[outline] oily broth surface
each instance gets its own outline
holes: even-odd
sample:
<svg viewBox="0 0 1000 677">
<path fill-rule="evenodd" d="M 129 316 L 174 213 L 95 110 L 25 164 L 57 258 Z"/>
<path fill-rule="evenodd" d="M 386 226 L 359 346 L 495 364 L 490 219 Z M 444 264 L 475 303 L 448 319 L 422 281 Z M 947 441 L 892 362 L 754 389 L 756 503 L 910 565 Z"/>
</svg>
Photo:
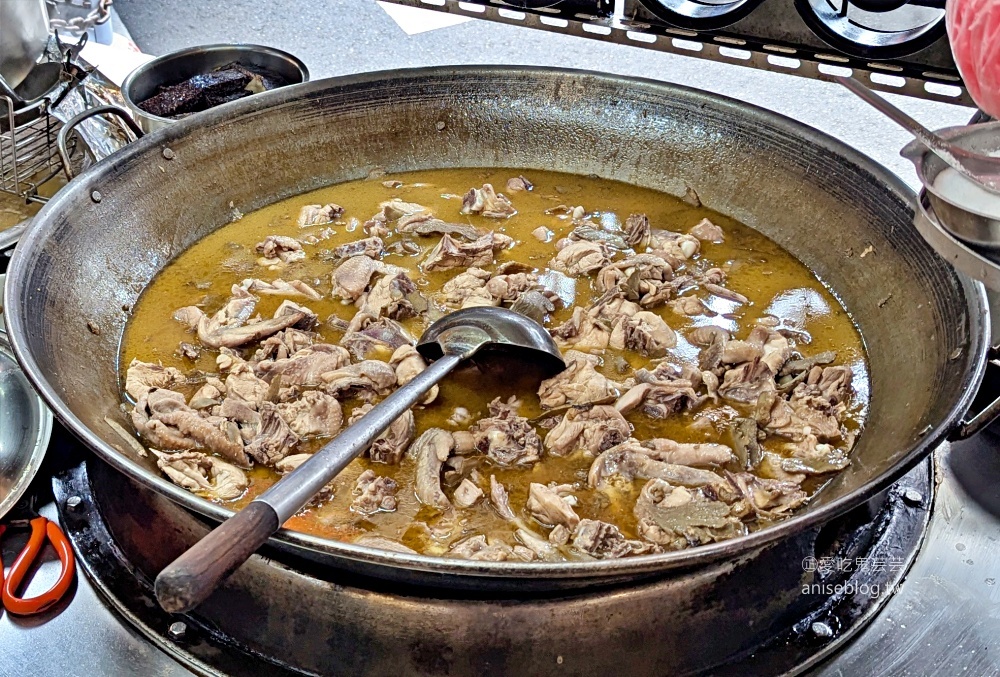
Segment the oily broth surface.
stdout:
<svg viewBox="0 0 1000 677">
<path fill-rule="evenodd" d="M 744 306 L 698 292 L 718 315 L 691 317 L 675 314 L 668 306 L 654 309 L 678 334 L 678 344 L 665 359 L 675 363 L 697 363 L 697 350 L 682 338 L 688 329 L 701 324 L 717 324 L 744 338 L 760 316 L 769 313 L 796 319 L 813 338 L 810 344 L 796 346 L 806 356 L 829 350 L 837 351 L 837 363 L 850 365 L 854 372 L 853 395 L 845 426 L 859 430 L 866 413 L 869 382 L 862 339 L 844 309 L 813 273 L 773 241 L 732 219 L 658 192 L 604 179 L 538 171 L 525 172 L 534 184 L 532 192 L 508 193 L 503 187 L 516 170 L 455 169 L 414 172 L 335 185 L 267 206 L 211 233 L 177 257 L 148 286 L 134 308 L 122 342 L 120 373 L 132 359 L 216 373 L 215 352 L 205 349 L 197 363 L 179 356 L 178 343 L 195 340 L 185 327 L 171 318 L 176 308 L 198 304 L 211 315 L 230 296 L 230 288 L 246 278 L 302 280 L 324 295 L 321 301 L 294 299 L 319 314 L 321 341 L 338 344 L 342 334 L 322 321 L 333 314 L 349 321 L 357 307 L 329 296 L 334 259 L 322 253 L 365 236 L 360 224 L 377 212 L 379 203 L 394 197 L 423 205 L 444 220 L 503 232 L 515 239 L 515 247 L 500 253 L 496 263 L 514 260 L 544 269 L 556 251 L 553 243 L 573 230 L 568 217 L 544 214 L 544 210 L 562 204 L 600 211 L 602 220 L 620 223 L 631 213 L 646 213 L 653 228 L 685 232 L 706 216 L 726 231 L 724 244 L 703 243 L 699 256 L 728 271 L 726 286 L 751 300 Z M 413 492 L 414 463 L 406 457 L 398 467 L 357 459 L 335 481 L 335 498 L 290 519 L 287 527 L 335 539 L 352 540 L 366 531 L 393 538 L 425 554 L 443 554 L 446 544 L 479 532 L 515 545 L 510 526 L 498 517 L 486 500 L 460 512 L 445 542 L 429 538 L 421 520 L 434 526 L 441 516 L 421 505 Z M 630 490 L 593 491 L 585 487 L 591 459 L 578 452 L 564 458 L 546 456 L 531 468 L 504 468 L 480 465 L 481 487 L 488 496 L 491 473 L 508 488 L 514 512 L 523 512 L 530 482 L 579 483 L 579 516 L 615 522 L 629 538 L 635 537 L 634 503 L 644 482 L 637 480 Z M 417 435 L 430 427 L 457 429 L 445 422 L 458 405 L 468 409 L 474 420 L 487 415 L 491 399 L 516 395 L 523 401 L 520 413 L 530 419 L 542 414 L 534 386 L 518 382 L 516 364 L 500 374 L 484 376 L 471 367 L 446 379 L 433 405 L 415 408 Z M 333 202 L 345 208 L 331 238 L 304 247 L 308 257 L 274 272 L 258 265 L 254 246 L 268 235 L 304 236 L 318 233 L 329 226 L 297 227 L 297 216 L 302 205 Z M 725 423 L 741 409 L 709 403 L 698 409 L 655 422 L 637 411 L 627 416 L 638 439 L 665 437 L 684 442 L 729 441 Z M 364 517 L 349 511 L 356 477 L 369 467 L 399 483 L 397 511 Z M 487 181 L 509 196 L 519 213 L 504 221 L 459 214 L 462 193 Z M 385 262 L 406 268 L 425 294 L 432 294 L 465 268 L 422 274 L 417 267 L 439 237 L 416 238 L 424 251 L 414 256 L 384 255 Z M 619 382 L 652 361 L 633 353 L 623 355 L 631 367 L 622 374 L 615 350 L 606 351 L 601 371 Z M 252 499 L 280 477 L 273 469 L 257 466 L 248 473 L 252 484 L 244 496 L 230 503 L 234 510 Z M 586 277 L 576 282 L 575 303 L 587 307 L 597 296 Z M 284 297 L 261 295 L 257 308 L 262 317 L 270 317 Z M 422 317 L 401 322 L 414 338 L 427 326 Z M 554 313 L 545 326 L 555 327 L 571 316 L 572 306 Z M 715 426 L 707 431 L 689 429 L 693 420 L 709 415 Z M 539 242 L 530 232 L 543 225 L 554 233 L 548 242 Z M 325 440 L 302 441 L 297 451 L 316 451 Z M 779 453 L 781 444 L 769 438 L 763 448 Z M 381 183 L 387 179 L 402 181 L 402 188 L 387 188 Z M 346 421 L 357 401 L 343 402 Z M 805 482 L 806 491 L 815 491 L 822 482 Z M 183 393 L 189 397 L 199 385 L 192 381 Z M 389 354 L 370 357 L 387 361 Z"/>
</svg>

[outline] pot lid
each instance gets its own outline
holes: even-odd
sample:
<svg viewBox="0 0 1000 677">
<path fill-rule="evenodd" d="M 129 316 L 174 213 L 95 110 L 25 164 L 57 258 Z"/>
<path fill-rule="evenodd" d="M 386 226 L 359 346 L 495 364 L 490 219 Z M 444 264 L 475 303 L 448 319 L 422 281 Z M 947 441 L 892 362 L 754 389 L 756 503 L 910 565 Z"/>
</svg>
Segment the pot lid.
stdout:
<svg viewBox="0 0 1000 677">
<path fill-rule="evenodd" d="M 40 467 L 50 439 L 53 417 L 38 395 L 34 392 L 14 357 L 5 332 L 0 328 L 0 518 L 10 511 L 25 492 Z M 0 274 L 0 289 L 6 276 Z"/>
</svg>

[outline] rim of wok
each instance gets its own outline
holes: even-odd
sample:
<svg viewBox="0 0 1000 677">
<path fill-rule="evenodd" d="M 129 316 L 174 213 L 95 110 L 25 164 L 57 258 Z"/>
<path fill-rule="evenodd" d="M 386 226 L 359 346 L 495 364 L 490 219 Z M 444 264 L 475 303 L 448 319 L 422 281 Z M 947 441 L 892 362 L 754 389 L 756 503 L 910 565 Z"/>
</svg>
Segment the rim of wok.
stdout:
<svg viewBox="0 0 1000 677">
<path fill-rule="evenodd" d="M 692 566 L 737 556 L 824 523 L 858 505 L 889 486 L 933 450 L 957 426 L 972 403 L 984 375 L 989 339 L 989 321 L 984 321 L 978 335 L 970 327 L 969 348 L 974 366 L 963 378 L 966 387 L 945 418 L 931 424 L 927 433 L 899 462 L 872 481 L 816 509 L 797 513 L 777 524 L 737 538 L 660 554 L 569 562 L 485 562 L 397 552 L 353 544 L 282 528 L 272 539 L 293 546 L 366 563 L 444 574 L 502 578 L 596 578 L 647 573 Z M 693 88 L 659 81 L 576 69 L 494 66 L 453 66 L 387 70 L 319 80 L 277 89 L 202 112 L 149 134 L 87 170 L 50 200 L 35 218 L 33 226 L 20 241 L 10 265 L 4 299 L 6 307 L 15 308 L 34 253 L 48 237 L 54 221 L 47 217 L 88 197 L 117 166 L 203 127 L 210 127 L 239 116 L 265 114 L 270 109 L 342 85 L 356 85 L 394 79 L 420 80 L 422 76 L 477 73 L 485 79 L 499 73 L 562 73 L 609 80 L 622 85 L 639 84 L 687 98 L 708 100 L 715 107 L 819 144 L 849 160 L 913 202 L 913 193 L 899 178 L 873 160 L 829 135 L 782 115 L 738 100 Z M 220 522 L 235 514 L 233 510 L 196 496 L 133 461 L 98 437 L 63 403 L 34 360 L 19 311 L 5 314 L 11 344 L 25 374 L 52 410 L 57 419 L 115 469 L 190 510 Z M 990 316 L 984 287 L 956 270 L 956 275 L 967 284 L 969 311 L 983 318 Z"/>
</svg>

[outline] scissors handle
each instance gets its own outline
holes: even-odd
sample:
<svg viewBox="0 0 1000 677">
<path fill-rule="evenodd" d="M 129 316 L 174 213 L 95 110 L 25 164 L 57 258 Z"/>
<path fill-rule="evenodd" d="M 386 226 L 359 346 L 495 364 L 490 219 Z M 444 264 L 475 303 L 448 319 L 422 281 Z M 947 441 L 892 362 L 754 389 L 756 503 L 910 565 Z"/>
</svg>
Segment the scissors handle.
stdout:
<svg viewBox="0 0 1000 677">
<path fill-rule="evenodd" d="M 41 516 L 30 519 L 31 531 L 28 543 L 15 560 L 4 582 L 3 565 L 0 561 L 0 596 L 4 608 L 10 613 L 18 615 L 28 615 L 40 613 L 53 605 L 63 598 L 72 583 L 75 572 L 75 559 L 69 542 L 57 524 Z M 17 596 L 18 590 L 40 553 L 46 539 L 54 546 L 61 563 L 61 570 L 57 581 L 49 590 L 31 598 L 22 598 Z M 5 527 L 0 526 L 0 535 Z"/>
</svg>

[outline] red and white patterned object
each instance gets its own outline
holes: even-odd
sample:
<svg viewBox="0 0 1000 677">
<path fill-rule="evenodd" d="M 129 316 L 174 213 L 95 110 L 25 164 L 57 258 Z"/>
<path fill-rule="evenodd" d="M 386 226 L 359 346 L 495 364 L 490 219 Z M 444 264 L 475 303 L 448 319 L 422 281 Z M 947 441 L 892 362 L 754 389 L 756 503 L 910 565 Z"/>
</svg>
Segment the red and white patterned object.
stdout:
<svg viewBox="0 0 1000 677">
<path fill-rule="evenodd" d="M 947 0 L 947 30 L 954 57 L 970 94 L 979 107 L 991 116 L 1000 118 L 1000 0 Z"/>
</svg>

